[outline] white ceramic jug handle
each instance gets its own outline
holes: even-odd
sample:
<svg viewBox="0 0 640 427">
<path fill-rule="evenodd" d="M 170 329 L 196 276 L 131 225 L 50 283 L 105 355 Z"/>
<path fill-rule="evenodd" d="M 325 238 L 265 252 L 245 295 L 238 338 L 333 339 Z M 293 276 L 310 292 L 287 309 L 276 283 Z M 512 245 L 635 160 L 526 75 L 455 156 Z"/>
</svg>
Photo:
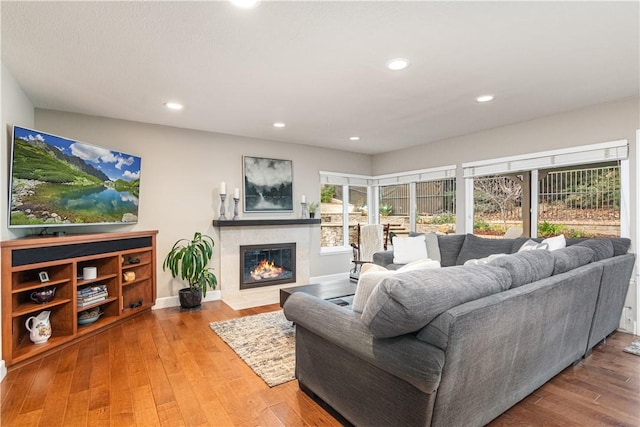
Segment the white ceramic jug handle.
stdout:
<svg viewBox="0 0 640 427">
<path fill-rule="evenodd" d="M 29 327 L 29 323 L 32 319 L 34 320 L 38 320 L 34 317 L 30 317 L 26 320 L 25 324 L 25 328 L 26 326 L 27 330 L 31 332 L 33 328 Z"/>
</svg>

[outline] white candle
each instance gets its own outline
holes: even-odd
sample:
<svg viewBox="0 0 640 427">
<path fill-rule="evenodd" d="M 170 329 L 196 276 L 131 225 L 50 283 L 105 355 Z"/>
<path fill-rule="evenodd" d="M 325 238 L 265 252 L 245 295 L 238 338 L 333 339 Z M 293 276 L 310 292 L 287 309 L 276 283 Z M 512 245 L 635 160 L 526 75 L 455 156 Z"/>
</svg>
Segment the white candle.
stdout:
<svg viewBox="0 0 640 427">
<path fill-rule="evenodd" d="M 303 195 L 301 197 L 301 203 L 306 203 L 306 197 L 307 196 Z"/>
<path fill-rule="evenodd" d="M 225 194 L 226 196 L 226 184 L 223 180 L 223 182 L 221 182 L 220 187 L 220 194 Z"/>
<path fill-rule="evenodd" d="M 239 188 L 235 188 L 234 191 L 234 197 L 235 199 L 239 199 L 240 197 L 240 192 Z"/>
</svg>

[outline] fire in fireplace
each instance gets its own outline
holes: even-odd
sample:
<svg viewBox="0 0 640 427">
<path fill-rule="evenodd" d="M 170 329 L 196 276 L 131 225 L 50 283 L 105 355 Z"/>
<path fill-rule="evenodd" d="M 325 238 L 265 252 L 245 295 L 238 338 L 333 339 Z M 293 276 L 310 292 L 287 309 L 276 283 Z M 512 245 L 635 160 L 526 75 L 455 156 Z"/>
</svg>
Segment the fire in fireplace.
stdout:
<svg viewBox="0 0 640 427">
<path fill-rule="evenodd" d="M 296 262 L 295 258 L 296 248 L 296 243 L 284 243 L 282 244 L 267 244 L 240 246 L 240 289 L 248 289 L 279 284 L 296 282 L 295 266 Z"/>
</svg>

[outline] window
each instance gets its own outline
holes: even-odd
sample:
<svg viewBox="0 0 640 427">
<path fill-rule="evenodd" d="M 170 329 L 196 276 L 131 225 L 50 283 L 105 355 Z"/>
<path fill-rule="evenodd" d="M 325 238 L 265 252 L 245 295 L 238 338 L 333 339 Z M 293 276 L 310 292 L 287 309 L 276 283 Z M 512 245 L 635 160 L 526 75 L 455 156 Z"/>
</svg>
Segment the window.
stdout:
<svg viewBox="0 0 640 427">
<path fill-rule="evenodd" d="M 368 223 L 370 219 L 369 208 L 371 199 L 370 192 L 372 182 L 370 177 L 329 172 L 320 172 L 320 188 L 321 248 L 329 252 L 337 250 L 346 250 L 355 238 L 355 227 L 357 223 Z"/>
<path fill-rule="evenodd" d="M 356 225 L 359 224 L 368 224 L 368 188 L 361 186 L 348 186 L 349 202 L 348 211 L 349 243 L 356 243 L 357 236 Z"/>
<path fill-rule="evenodd" d="M 321 204 L 320 208 L 321 228 L 321 247 L 324 252 L 332 252 L 349 248 L 349 243 L 355 243 L 357 224 L 379 223 L 391 225 L 391 231 L 395 234 L 408 234 L 410 230 L 416 230 L 418 224 L 422 227 L 437 227 L 446 226 L 449 233 L 455 232 L 456 217 L 456 183 L 455 179 L 456 167 L 453 165 L 442 167 L 374 177 L 320 171 Z"/>
<path fill-rule="evenodd" d="M 447 234 L 455 233 L 456 229 L 456 182 L 455 178 L 448 178 L 439 180 L 420 182 L 416 183 L 416 231 L 421 233 L 436 232 Z"/>
<path fill-rule="evenodd" d="M 323 184 L 321 187 L 321 247 L 343 247 L 355 242 L 356 236 L 356 224 L 369 224 L 368 207 L 368 187 L 364 186 L 358 186 Z M 345 228 L 348 233 L 346 237 L 347 241 L 345 245 Z M 348 194 L 348 198 L 342 195 Z"/>
<path fill-rule="evenodd" d="M 516 215 L 519 210 L 524 236 L 546 236 L 564 234 L 568 237 L 613 236 L 629 236 L 629 175 L 628 142 L 623 140 L 537 153 L 463 164 L 463 171 L 465 179 L 465 196 L 467 211 L 465 229 L 482 234 L 482 228 L 489 228 L 488 234 L 501 221 L 503 230 L 518 221 Z M 522 183 L 520 190 L 515 184 L 518 180 Z"/>
<path fill-rule="evenodd" d="M 621 180 L 620 167 L 616 162 L 603 165 L 595 166 L 583 166 L 568 168 L 552 169 L 539 172 L 538 209 L 538 236 L 545 237 L 562 233 L 569 237 L 619 237 L 621 225 L 620 219 L 621 203 Z"/>
<path fill-rule="evenodd" d="M 409 184 L 396 184 L 398 185 L 381 186 L 379 189 L 379 215 L 378 220 L 380 224 L 390 224 L 390 231 L 397 235 L 408 235 L 410 228 L 410 205 Z"/>
<path fill-rule="evenodd" d="M 320 206 L 321 218 L 321 247 L 338 247 L 345 246 L 344 239 L 344 221 L 343 190 L 342 186 L 338 186 L 330 184 L 321 185 L 321 202 Z"/>
<path fill-rule="evenodd" d="M 523 228 L 523 186 L 524 174 L 508 174 L 504 175 L 496 175 L 473 178 L 473 211 L 474 215 L 473 228 L 473 234 L 485 237 L 501 237 L 512 227 Z"/>
</svg>

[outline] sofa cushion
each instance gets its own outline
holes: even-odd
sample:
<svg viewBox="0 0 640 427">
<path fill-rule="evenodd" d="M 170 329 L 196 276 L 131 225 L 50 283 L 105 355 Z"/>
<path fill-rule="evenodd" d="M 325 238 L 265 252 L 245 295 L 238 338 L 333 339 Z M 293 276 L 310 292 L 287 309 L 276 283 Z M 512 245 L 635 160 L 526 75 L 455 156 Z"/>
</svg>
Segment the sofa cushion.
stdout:
<svg viewBox="0 0 640 427">
<path fill-rule="evenodd" d="M 628 238 L 616 237 L 610 238 L 595 238 L 599 240 L 604 239 L 610 240 L 613 246 L 614 250 L 614 256 L 622 255 L 628 253 L 632 241 Z M 572 238 L 567 240 L 567 246 L 575 245 L 575 244 L 583 242 L 591 239 L 585 238 Z"/>
<path fill-rule="evenodd" d="M 554 259 L 554 264 L 553 275 L 560 274 L 590 263 L 594 256 L 594 250 L 584 246 L 573 245 L 552 252 Z"/>
<path fill-rule="evenodd" d="M 437 235 L 441 258 L 440 262 L 443 267 L 447 267 L 456 265 L 457 258 L 467 235 L 461 234 L 452 234 L 450 235 Z"/>
<path fill-rule="evenodd" d="M 439 262 L 425 258 L 405 265 L 396 270 L 388 269 L 381 266 L 369 263 L 362 266 L 355 293 L 352 306 L 352 310 L 361 314 L 368 299 L 375 288 L 384 278 L 403 272 L 432 268 L 440 268 Z"/>
<path fill-rule="evenodd" d="M 394 337 L 419 330 L 440 314 L 454 306 L 508 289 L 511 284 L 511 278 L 505 269 L 486 265 L 472 265 L 438 269 L 422 270 L 400 273 L 384 279 L 376 286 L 364 308 L 361 319 L 376 338 Z"/>
<path fill-rule="evenodd" d="M 510 287 L 514 288 L 539 280 L 552 276 L 554 265 L 554 258 L 551 252 L 544 250 L 533 250 L 531 251 L 525 251 L 492 260 L 489 265 L 503 268 L 510 274 L 512 283 Z"/>
<path fill-rule="evenodd" d="M 528 239 L 525 243 L 520 246 L 515 252 L 521 252 L 533 250 L 547 250 L 550 248 L 549 247 L 548 243 L 539 243 L 531 239 Z"/>
<path fill-rule="evenodd" d="M 441 257 L 438 240 L 438 236 L 436 233 L 432 232 L 424 234 L 422 233 L 410 232 L 409 235 L 411 237 L 422 235 L 426 236 L 425 237 L 425 241 L 428 255 L 429 259 L 434 260 L 439 262 L 441 261 Z"/>
<path fill-rule="evenodd" d="M 575 246 L 582 246 L 587 247 L 593 250 L 594 254 L 592 261 L 597 261 L 613 257 L 614 253 L 614 249 L 613 244 L 610 239 L 602 238 L 597 239 L 588 239 L 575 244 Z"/>
<path fill-rule="evenodd" d="M 398 264 L 405 264 L 428 257 L 427 249 L 424 235 L 420 235 L 413 237 L 401 237 L 395 236 L 392 243 L 394 252 L 393 263 Z"/>
<path fill-rule="evenodd" d="M 471 259 L 476 259 L 485 258 L 492 254 L 503 253 L 510 253 L 513 245 L 513 239 L 488 239 L 479 237 L 472 234 L 467 234 L 455 264 L 462 265 L 467 261 Z"/>
<path fill-rule="evenodd" d="M 610 239 L 613 245 L 614 249 L 614 256 L 624 255 L 624 254 L 628 253 L 631 244 L 631 240 L 628 238 L 612 238 Z"/>
<path fill-rule="evenodd" d="M 567 246 L 566 241 L 566 239 L 564 235 L 560 234 L 560 235 L 552 237 L 546 238 L 541 243 L 545 243 L 549 246 L 548 250 L 553 251 L 563 248 Z"/>
</svg>

